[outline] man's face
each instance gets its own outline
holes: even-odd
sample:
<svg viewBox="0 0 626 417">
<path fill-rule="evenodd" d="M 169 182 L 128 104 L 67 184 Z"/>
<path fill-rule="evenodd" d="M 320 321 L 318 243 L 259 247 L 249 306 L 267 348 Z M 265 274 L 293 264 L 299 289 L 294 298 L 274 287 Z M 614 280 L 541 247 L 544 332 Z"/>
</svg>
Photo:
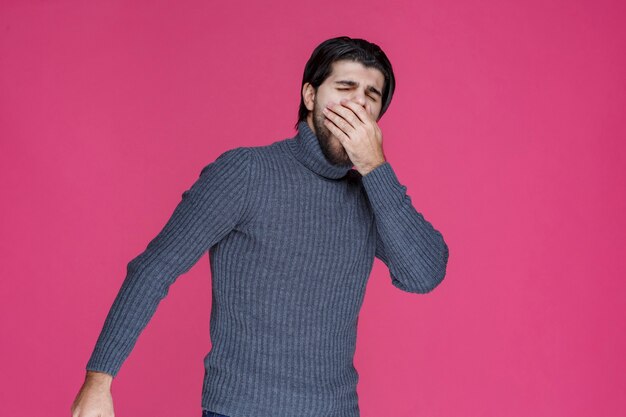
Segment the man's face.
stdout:
<svg viewBox="0 0 626 417">
<path fill-rule="evenodd" d="M 307 122 L 318 138 L 323 153 L 330 162 L 336 164 L 345 164 L 351 162 L 339 139 L 325 126 L 324 121 L 326 117 L 322 110 L 329 103 L 339 104 L 340 100 L 346 98 L 360 105 L 365 109 L 365 104 L 370 103 L 370 115 L 373 120 L 377 120 L 382 107 L 382 94 L 384 83 L 384 74 L 376 68 L 367 68 L 358 62 L 339 60 L 332 64 L 332 72 L 316 90 L 308 83 L 303 86 L 303 99 L 309 111 Z"/>
</svg>

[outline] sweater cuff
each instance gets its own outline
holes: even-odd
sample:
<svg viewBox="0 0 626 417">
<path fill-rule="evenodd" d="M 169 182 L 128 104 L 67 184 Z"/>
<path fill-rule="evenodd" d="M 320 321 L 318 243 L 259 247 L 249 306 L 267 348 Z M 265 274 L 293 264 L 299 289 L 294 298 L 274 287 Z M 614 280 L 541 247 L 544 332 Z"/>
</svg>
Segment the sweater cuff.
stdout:
<svg viewBox="0 0 626 417">
<path fill-rule="evenodd" d="M 386 160 L 385 162 L 363 176 L 362 177 L 362 183 L 367 193 L 368 198 L 373 207 L 374 211 L 385 210 L 393 208 L 401 204 L 406 194 L 407 188 L 400 183 L 390 163 Z"/>
</svg>

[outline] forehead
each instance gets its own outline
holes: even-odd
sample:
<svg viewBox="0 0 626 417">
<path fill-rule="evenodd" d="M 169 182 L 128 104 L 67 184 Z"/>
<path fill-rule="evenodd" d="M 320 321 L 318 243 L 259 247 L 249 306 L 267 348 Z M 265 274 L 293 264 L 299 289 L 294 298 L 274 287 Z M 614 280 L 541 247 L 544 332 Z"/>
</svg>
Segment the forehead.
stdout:
<svg viewBox="0 0 626 417">
<path fill-rule="evenodd" d="M 344 60 L 340 60 L 332 63 L 332 72 L 326 80 L 328 82 L 333 82 L 339 80 L 344 80 L 348 79 L 374 86 L 380 90 L 381 92 L 384 84 L 384 74 L 379 70 L 372 67 L 366 67 L 359 62 Z"/>
</svg>

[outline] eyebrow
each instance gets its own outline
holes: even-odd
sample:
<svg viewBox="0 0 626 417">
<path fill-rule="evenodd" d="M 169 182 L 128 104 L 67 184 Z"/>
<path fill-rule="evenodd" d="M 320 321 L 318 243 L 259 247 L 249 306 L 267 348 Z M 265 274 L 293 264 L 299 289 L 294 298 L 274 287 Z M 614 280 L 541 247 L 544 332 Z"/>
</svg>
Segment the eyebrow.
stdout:
<svg viewBox="0 0 626 417">
<path fill-rule="evenodd" d="M 336 83 L 334 84 L 340 84 L 352 87 L 356 87 L 360 84 L 358 82 L 351 80 L 339 80 L 334 82 Z M 380 91 L 374 87 L 370 85 L 367 89 L 371 92 L 379 96 L 379 97 L 383 97 Z"/>
</svg>

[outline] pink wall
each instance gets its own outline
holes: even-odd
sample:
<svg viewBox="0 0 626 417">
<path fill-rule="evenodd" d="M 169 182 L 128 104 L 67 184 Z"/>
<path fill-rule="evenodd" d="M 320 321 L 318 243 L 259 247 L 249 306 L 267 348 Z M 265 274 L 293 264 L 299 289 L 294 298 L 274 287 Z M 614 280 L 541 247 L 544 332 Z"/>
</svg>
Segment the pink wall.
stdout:
<svg viewBox="0 0 626 417">
<path fill-rule="evenodd" d="M 229 147 L 266 144 L 293 135 L 303 67 L 316 44 L 338 34 L 365 38 L 382 46 L 394 64 L 398 89 L 388 112 L 381 121 L 386 154 L 419 210 L 442 232 L 451 250 L 445 283 L 427 296 L 404 293 L 392 287 L 385 264 L 376 261 L 362 312 L 355 363 L 360 374 L 359 396 L 362 416 L 622 416 L 626 414 L 626 258 L 624 254 L 626 222 L 626 130 L 624 126 L 626 57 L 625 5 L 619 1 L 446 1 L 334 2 L 326 0 L 308 3 L 281 2 L 162 2 L 4 1 L 0 7 L 0 163 L 2 170 L 0 315 L 2 364 L 0 416 L 70 415 L 69 408 L 84 377 L 84 368 L 130 259 L 142 251 L 168 218 L 183 190 L 197 178 L 200 168 Z M 209 349 L 210 274 L 207 255 L 172 287 L 113 383 L 114 405 L 119 416 L 199 416 L 203 357 Z"/>
</svg>

